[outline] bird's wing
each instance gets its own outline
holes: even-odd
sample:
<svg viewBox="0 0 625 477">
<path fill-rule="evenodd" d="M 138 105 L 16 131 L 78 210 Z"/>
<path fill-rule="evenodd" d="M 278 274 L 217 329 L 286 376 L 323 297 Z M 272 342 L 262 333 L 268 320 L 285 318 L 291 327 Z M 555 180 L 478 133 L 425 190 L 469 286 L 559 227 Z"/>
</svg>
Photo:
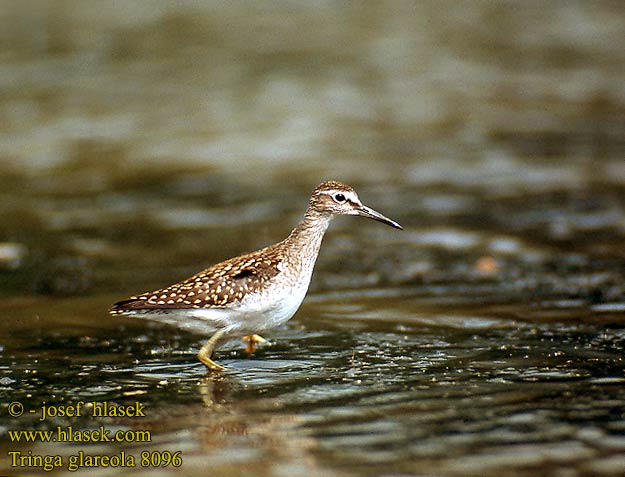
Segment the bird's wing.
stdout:
<svg viewBox="0 0 625 477">
<path fill-rule="evenodd" d="M 179 309 L 222 308 L 227 307 L 229 303 L 242 300 L 247 294 L 255 291 L 268 281 L 279 273 L 279 265 L 284 258 L 281 248 L 274 246 L 230 259 L 208 268 L 197 274 L 183 281 L 158 290 L 134 296 L 127 299 L 114 303 L 110 311 L 114 314 L 122 314 L 127 311 L 161 309 Z"/>
</svg>

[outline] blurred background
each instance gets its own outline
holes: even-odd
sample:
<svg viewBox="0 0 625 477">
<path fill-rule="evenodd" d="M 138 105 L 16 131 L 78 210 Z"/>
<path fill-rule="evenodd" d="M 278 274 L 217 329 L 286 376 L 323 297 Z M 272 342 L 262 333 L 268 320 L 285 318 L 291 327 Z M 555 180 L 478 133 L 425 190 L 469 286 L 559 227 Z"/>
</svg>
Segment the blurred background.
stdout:
<svg viewBox="0 0 625 477">
<path fill-rule="evenodd" d="M 244 468 L 259 475 L 414 475 L 622 475 L 624 419 L 625 201 L 625 9 L 622 1 L 451 1 L 188 1 L 0 0 L 0 315 L 0 391 L 7 400 L 47 401 L 142 398 L 150 406 L 153 429 L 185 449 L 187 475 L 204 475 L 207 467 L 232 476 Z M 311 189 L 328 178 L 354 185 L 364 203 L 405 225 L 403 232 L 352 218 L 338 218 L 327 233 L 306 304 L 293 321 L 269 338 L 277 341 L 256 359 L 231 350 L 219 356 L 229 368 L 223 379 L 197 384 L 206 371 L 194 362 L 200 337 L 108 317 L 110 302 L 172 283 L 221 260 L 283 239 L 303 215 Z"/>
<path fill-rule="evenodd" d="M 623 258 L 625 159 L 625 12 L 619 1 L 578 2 L 336 1 L 219 2 L 150 0 L 129 1 L 0 1 L 0 170 L 2 267 L 15 272 L 5 276 L 12 289 L 68 293 L 125 287 L 137 280 L 161 282 L 155 269 L 141 277 L 146 266 L 188 265 L 180 274 L 204 265 L 282 238 L 303 213 L 310 190 L 323 179 L 338 179 L 356 186 L 365 202 L 408 225 L 409 231 L 429 230 L 417 252 L 424 257 L 435 248 L 481 243 L 474 234 L 507 234 L 499 248 L 515 254 L 523 244 L 531 248 L 556 245 L 558 251 Z M 414 256 L 404 249 L 414 263 L 394 280 L 413 281 L 420 273 L 448 267 Z M 336 259 L 345 253 L 337 239 L 328 253 Z M 117 268 L 120 262 L 137 267 L 130 278 Z M 60 278 L 67 268 L 83 277 L 77 281 Z M 410 231 L 401 238 L 415 248 Z M 358 238 L 349 238 L 345 248 L 356 246 Z M 479 255 L 493 252 L 473 249 Z"/>
</svg>

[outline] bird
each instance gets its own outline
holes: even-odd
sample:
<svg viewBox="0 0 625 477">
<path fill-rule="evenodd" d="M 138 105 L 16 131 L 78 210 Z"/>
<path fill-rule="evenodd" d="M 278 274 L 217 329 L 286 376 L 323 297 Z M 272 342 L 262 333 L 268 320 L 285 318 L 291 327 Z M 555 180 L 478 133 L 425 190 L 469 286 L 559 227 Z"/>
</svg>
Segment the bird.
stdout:
<svg viewBox="0 0 625 477">
<path fill-rule="evenodd" d="M 257 342 L 265 342 L 259 334 L 285 323 L 296 313 L 307 293 L 322 241 L 330 222 L 335 216 L 348 215 L 369 218 L 400 230 L 401 225 L 362 203 L 352 186 L 336 181 L 325 181 L 318 185 L 311 194 L 304 217 L 284 240 L 252 252 L 243 254 L 216 264 L 184 280 L 161 289 L 136 295 L 112 304 L 110 314 L 147 319 L 210 336 L 196 356 L 211 371 L 221 371 L 226 368 L 212 359 L 213 352 L 228 339 L 239 337 L 248 340 L 248 349 Z"/>
</svg>

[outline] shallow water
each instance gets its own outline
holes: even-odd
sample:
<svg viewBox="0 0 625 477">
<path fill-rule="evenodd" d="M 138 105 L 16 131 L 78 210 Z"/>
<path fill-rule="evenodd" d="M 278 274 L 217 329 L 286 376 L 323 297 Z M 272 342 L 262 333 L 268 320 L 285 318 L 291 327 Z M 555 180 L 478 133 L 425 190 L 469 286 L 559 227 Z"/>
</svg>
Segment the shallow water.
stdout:
<svg viewBox="0 0 625 477">
<path fill-rule="evenodd" d="M 243 475 L 302 475 L 591 476 L 622 475 L 625 468 L 625 166 L 624 11 L 617 2 L 523 2 L 465 2 L 275 3 L 271 9 L 248 2 L 98 2 L 0 2 L 0 370 L 0 475 L 42 475 L 36 464 L 11 467 L 11 454 L 60 456 L 59 474 L 70 474 L 68 459 L 78 454 L 134 457 L 135 467 L 83 467 L 91 475 Z M 292 321 L 265 336 L 270 342 L 248 357 L 241 342 L 230 342 L 215 358 L 228 368 L 221 374 L 207 373 L 194 357 L 205 338 L 154 324 L 108 316 L 109 304 L 129 295 L 167 285 L 219 261 L 282 239 L 302 216 L 311 188 L 326 178 L 353 184 L 365 203 L 405 225 L 403 232 L 347 216 L 333 221 L 324 242 L 306 302 Z M 151 431 L 150 442 L 11 442 L 11 430 L 68 430 Z M 145 407 L 145 417 L 93 417 L 93 410 L 103 403 Z M 85 401 L 82 416 L 40 418 L 44 402 L 50 412 Z M 180 450 L 183 470 L 161 460 Z M 12 401 L 25 406 L 22 417 L 10 417 Z M 142 451 L 155 459 L 142 468 Z"/>
<path fill-rule="evenodd" d="M 217 354 L 227 371 L 209 374 L 194 358 L 202 339 L 160 327 L 113 323 L 101 314 L 110 297 L 78 301 L 56 300 L 26 304 L 13 318 L 25 327 L 10 330 L 14 339 L 2 350 L 2 402 L 20 401 L 27 409 L 88 401 L 128 404 L 140 401 L 147 409 L 145 418 L 50 418 L 40 423 L 41 414 L 4 421 L 5 429 L 56 429 L 56 425 L 92 428 L 104 425 L 114 429 L 151 430 L 154 436 L 150 444 L 43 444 L 17 447 L 69 457 L 79 449 L 95 454 L 139 453 L 146 450 L 182 450 L 185 475 L 202 475 L 208 466 L 220 475 L 236 475 L 247 470 L 262 475 L 290 474 L 335 475 L 548 475 L 555 469 L 575 474 L 619 472 L 625 447 L 625 382 L 622 349 L 625 339 L 623 313 L 593 312 L 586 307 L 535 308 L 514 307 L 514 311 L 471 305 L 437 306 L 406 288 L 313 296 L 293 321 L 270 335 L 270 343 L 249 358 L 237 342 Z M 40 310 L 38 331 L 24 321 L 33 320 L 33 310 Z M 66 312 L 91 315 L 79 324 Z M 116 474 L 111 468 L 104 475 Z"/>
</svg>

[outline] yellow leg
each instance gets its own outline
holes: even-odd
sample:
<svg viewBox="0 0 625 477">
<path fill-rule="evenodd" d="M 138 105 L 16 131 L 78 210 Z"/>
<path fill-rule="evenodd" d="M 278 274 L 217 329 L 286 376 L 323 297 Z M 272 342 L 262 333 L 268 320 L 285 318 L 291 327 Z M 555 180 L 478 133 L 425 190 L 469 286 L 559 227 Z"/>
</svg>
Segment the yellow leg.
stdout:
<svg viewBox="0 0 625 477">
<path fill-rule="evenodd" d="M 257 343 L 265 343 L 268 341 L 261 336 L 256 334 L 244 336 L 243 335 L 242 339 L 246 344 L 246 351 L 248 354 L 252 354 L 256 351 L 257 347 Z"/>
<path fill-rule="evenodd" d="M 220 329 L 216 331 L 200 350 L 197 356 L 200 361 L 204 364 L 210 369 L 216 371 L 221 371 L 225 369 L 222 365 L 220 365 L 212 360 L 211 357 L 215 347 L 219 339 L 224 335 L 225 331 L 224 329 Z"/>
</svg>

